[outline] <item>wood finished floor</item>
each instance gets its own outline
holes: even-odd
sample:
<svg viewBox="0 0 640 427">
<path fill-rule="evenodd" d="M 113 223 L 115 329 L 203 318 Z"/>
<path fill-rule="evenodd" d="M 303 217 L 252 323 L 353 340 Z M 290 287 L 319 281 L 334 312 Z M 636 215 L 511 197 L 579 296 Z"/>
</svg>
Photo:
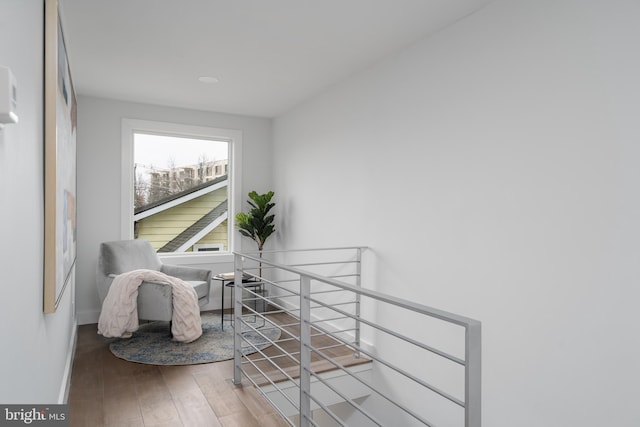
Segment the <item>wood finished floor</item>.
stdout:
<svg viewBox="0 0 640 427">
<path fill-rule="evenodd" d="M 69 398 L 71 427 L 130 426 L 174 426 L 197 427 L 201 426 L 224 427 L 279 427 L 288 425 L 252 386 L 237 387 L 232 384 L 233 368 L 232 361 L 186 366 L 157 366 L 127 362 L 112 355 L 108 348 L 108 340 L 98 335 L 96 325 L 84 325 L 79 327 Z"/>
<path fill-rule="evenodd" d="M 71 427 L 130 426 L 174 426 L 197 427 L 201 426 L 226 427 L 276 427 L 289 425 L 280 416 L 245 379 L 243 388 L 232 384 L 233 360 L 206 364 L 182 366 L 157 366 L 128 362 L 113 356 L 108 347 L 109 340 L 96 334 L 97 324 L 79 326 L 69 399 Z M 325 336 L 313 336 L 312 345 L 317 348 L 333 347 L 324 351 L 346 366 L 369 362 L 362 358 L 354 358 L 352 350 L 344 346 L 335 347 L 336 341 Z M 292 325 L 285 328 L 298 337 L 299 326 L 295 325 L 297 319 L 285 314 L 270 314 L 269 318 L 279 325 Z M 277 357 L 276 360 L 280 368 L 295 378 L 297 374 L 297 366 L 287 357 Z M 330 370 L 333 366 L 312 354 L 312 371 L 319 372 Z M 258 361 L 259 368 L 280 379 L 285 379 L 281 373 L 266 361 Z M 292 353 L 297 351 L 298 341 L 286 340 L 278 344 L 285 350 Z M 275 345 L 264 350 L 270 357 L 283 354 Z M 259 375 L 252 375 L 259 384 L 264 382 Z M 262 355 L 254 354 L 253 359 L 260 359 Z M 251 374 L 251 366 L 244 366 Z M 283 332 L 281 339 L 288 338 Z"/>
</svg>

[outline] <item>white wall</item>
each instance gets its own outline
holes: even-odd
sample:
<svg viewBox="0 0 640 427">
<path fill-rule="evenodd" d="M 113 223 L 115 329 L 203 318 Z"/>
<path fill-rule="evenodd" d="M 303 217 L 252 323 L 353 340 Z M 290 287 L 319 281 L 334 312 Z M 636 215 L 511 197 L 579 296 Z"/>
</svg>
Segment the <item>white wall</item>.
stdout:
<svg viewBox="0 0 640 427">
<path fill-rule="evenodd" d="M 640 426 L 637 401 L 640 378 L 640 328 L 635 315 L 640 297 L 640 172 L 639 163 L 640 35 L 640 3 L 633 1 L 522 0 L 500 1 L 337 86 L 276 120 L 274 126 L 274 190 L 278 193 L 283 245 L 293 247 L 353 244 L 371 245 L 379 263 L 369 287 L 483 321 L 483 426 L 579 426 Z M 421 362 L 408 360 L 407 369 Z"/>
<path fill-rule="evenodd" d="M 43 22 L 43 1 L 3 0 L 0 4 L 0 64 L 10 68 L 17 79 L 19 123 L 5 126 L 0 132 L 0 230 L 2 241 L 0 248 L 0 337 L 2 344 L 0 355 L 0 402 L 4 404 L 15 403 L 59 403 L 64 397 L 75 329 L 73 300 L 74 284 L 68 285 L 56 314 L 43 314 L 43 224 L 44 220 L 43 183 L 43 34 L 41 26 L 33 24 Z"/>
<path fill-rule="evenodd" d="M 78 230 L 77 305 L 80 324 L 97 323 L 100 307 L 95 282 L 98 249 L 101 242 L 120 239 L 121 227 L 120 197 L 121 179 L 121 138 L 123 118 L 242 130 L 243 135 L 242 184 L 243 201 L 250 190 L 262 192 L 270 189 L 271 175 L 271 145 L 272 123 L 270 119 L 247 117 L 124 102 L 92 97 L 79 96 L 78 103 Z M 219 308 L 220 289 L 214 281 L 210 305 L 206 309 Z M 233 271 L 232 263 L 208 266 L 216 272 Z"/>
</svg>

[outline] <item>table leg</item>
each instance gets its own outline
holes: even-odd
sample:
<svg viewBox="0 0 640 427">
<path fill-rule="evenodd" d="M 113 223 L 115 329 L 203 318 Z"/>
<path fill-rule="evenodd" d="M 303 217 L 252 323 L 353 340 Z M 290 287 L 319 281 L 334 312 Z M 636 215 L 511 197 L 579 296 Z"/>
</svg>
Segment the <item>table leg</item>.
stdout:
<svg viewBox="0 0 640 427">
<path fill-rule="evenodd" d="M 226 281 L 222 280 L 222 288 L 221 307 L 221 328 L 223 331 L 224 327 L 224 296 L 225 282 Z"/>
</svg>

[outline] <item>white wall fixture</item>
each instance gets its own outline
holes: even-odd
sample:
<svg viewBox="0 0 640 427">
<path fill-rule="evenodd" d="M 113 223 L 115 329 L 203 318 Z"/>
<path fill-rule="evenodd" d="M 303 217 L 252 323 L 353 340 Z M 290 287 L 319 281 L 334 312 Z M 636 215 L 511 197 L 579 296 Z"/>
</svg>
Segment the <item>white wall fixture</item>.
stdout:
<svg viewBox="0 0 640 427">
<path fill-rule="evenodd" d="M 15 78 L 9 68 L 4 66 L 0 66 L 0 129 L 2 129 L 5 124 L 16 123 L 18 122 L 16 93 L 17 91 L 17 87 Z"/>
</svg>

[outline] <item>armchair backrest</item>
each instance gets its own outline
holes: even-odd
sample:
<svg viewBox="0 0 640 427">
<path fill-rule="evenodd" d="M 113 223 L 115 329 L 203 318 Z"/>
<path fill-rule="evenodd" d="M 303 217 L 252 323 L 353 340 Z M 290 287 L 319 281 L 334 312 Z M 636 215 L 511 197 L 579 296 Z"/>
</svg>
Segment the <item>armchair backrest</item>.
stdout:
<svg viewBox="0 0 640 427">
<path fill-rule="evenodd" d="M 138 269 L 160 270 L 161 266 L 161 262 L 150 242 L 143 240 L 126 240 L 122 241 L 106 242 L 100 245 L 100 267 L 105 274 L 119 274 Z"/>
<path fill-rule="evenodd" d="M 162 264 L 151 244 L 145 240 L 125 240 L 119 241 L 105 242 L 100 244 L 97 272 L 97 280 L 98 292 L 102 302 L 106 296 L 110 282 L 107 278 L 111 274 L 119 274 L 138 269 L 146 269 L 159 271 Z"/>
</svg>

